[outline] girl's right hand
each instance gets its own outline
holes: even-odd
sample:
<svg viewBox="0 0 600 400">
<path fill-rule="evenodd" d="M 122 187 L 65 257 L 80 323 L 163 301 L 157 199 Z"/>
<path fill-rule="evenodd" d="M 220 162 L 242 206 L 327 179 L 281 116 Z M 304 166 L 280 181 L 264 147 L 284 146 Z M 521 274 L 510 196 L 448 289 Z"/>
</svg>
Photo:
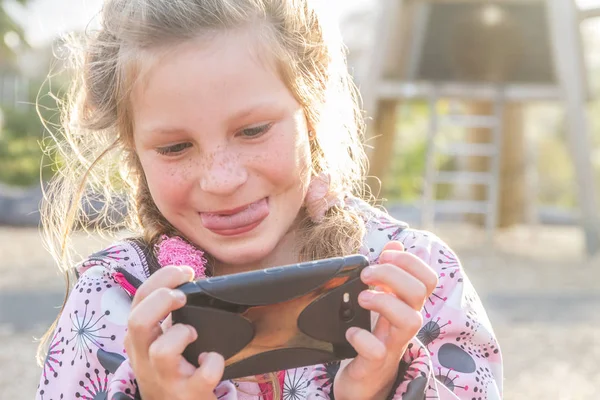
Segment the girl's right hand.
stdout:
<svg viewBox="0 0 600 400">
<path fill-rule="evenodd" d="M 197 368 L 185 360 L 182 355 L 184 349 L 198 337 L 195 329 L 188 325 L 178 324 L 162 329 L 160 322 L 174 310 L 181 308 L 185 303 L 186 299 L 182 292 L 172 289 L 191 280 L 194 273 L 190 267 L 169 266 L 160 269 L 139 287 L 134 297 L 128 321 L 128 329 L 125 339 L 125 347 L 138 384 L 141 396 L 144 400 L 163 399 L 189 400 L 196 399 L 215 399 L 214 390 L 221 380 L 224 369 L 224 358 L 216 353 L 203 354 L 199 356 L 199 367 Z"/>
</svg>

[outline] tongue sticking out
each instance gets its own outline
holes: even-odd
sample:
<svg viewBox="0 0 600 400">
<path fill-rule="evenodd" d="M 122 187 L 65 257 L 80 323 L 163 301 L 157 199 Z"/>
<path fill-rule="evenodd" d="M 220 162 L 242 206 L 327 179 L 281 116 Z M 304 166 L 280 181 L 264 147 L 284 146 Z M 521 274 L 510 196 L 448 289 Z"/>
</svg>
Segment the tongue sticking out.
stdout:
<svg viewBox="0 0 600 400">
<path fill-rule="evenodd" d="M 268 204 L 266 198 L 265 198 L 250 205 L 240 212 L 230 215 L 225 215 L 209 213 L 200 213 L 202 222 L 205 228 L 212 230 L 228 230 L 241 228 L 259 222 L 268 216 L 269 212 Z"/>
</svg>

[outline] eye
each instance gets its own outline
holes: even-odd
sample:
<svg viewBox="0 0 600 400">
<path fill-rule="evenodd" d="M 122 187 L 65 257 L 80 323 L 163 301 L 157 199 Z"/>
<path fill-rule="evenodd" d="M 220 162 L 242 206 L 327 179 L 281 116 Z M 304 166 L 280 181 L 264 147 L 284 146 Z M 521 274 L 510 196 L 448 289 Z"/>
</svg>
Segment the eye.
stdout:
<svg viewBox="0 0 600 400">
<path fill-rule="evenodd" d="M 269 131 L 273 125 L 272 123 L 254 127 L 247 128 L 240 131 L 240 134 L 248 138 L 256 138 Z"/>
<path fill-rule="evenodd" d="M 192 146 L 192 144 L 188 142 L 184 142 L 184 143 L 175 144 L 175 145 L 157 148 L 156 150 L 159 154 L 164 155 L 176 155 L 179 153 Z"/>
</svg>

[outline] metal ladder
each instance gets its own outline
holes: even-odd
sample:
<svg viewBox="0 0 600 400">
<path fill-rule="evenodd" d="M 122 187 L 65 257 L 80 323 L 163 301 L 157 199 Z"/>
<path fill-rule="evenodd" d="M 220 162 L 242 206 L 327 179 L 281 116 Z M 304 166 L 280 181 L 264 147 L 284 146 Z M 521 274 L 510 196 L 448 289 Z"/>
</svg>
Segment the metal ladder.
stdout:
<svg viewBox="0 0 600 400">
<path fill-rule="evenodd" d="M 424 229 L 431 229 L 434 225 L 436 214 L 479 214 L 485 216 L 485 227 L 487 238 L 491 242 L 497 223 L 498 213 L 499 193 L 501 140 L 504 105 L 503 91 L 498 88 L 493 99 L 493 115 L 472 115 L 458 114 L 440 115 L 439 108 L 440 99 L 434 88 L 429 100 L 430 116 L 429 129 L 427 141 L 425 181 L 423 187 L 423 195 L 421 221 Z M 441 132 L 441 127 L 454 126 L 464 128 L 482 128 L 491 130 L 491 140 L 487 143 L 468 143 L 464 142 L 441 146 L 437 140 Z M 490 169 L 485 172 L 448 171 L 438 171 L 437 166 L 437 155 L 447 155 L 457 157 L 482 156 L 490 158 Z M 443 201 L 436 200 L 436 190 L 438 184 L 482 185 L 486 187 L 487 197 L 484 201 L 447 200 Z"/>
</svg>

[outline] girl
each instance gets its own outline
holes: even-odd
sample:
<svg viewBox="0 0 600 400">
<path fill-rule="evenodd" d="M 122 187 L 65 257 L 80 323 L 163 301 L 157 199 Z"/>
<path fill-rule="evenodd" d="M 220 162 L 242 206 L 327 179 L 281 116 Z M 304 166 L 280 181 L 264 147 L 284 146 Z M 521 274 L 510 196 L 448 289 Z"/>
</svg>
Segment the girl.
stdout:
<svg viewBox="0 0 600 400">
<path fill-rule="evenodd" d="M 75 61 L 76 80 L 57 149 L 64 163 L 48 194 L 45 210 L 47 232 L 54 238 L 55 252 L 67 269 L 73 265 L 68 250 L 69 234 L 78 223 L 83 199 L 101 192 L 104 199 L 115 199 L 117 189 L 128 194 L 125 220 L 136 238 L 123 240 L 77 264 L 77 281 L 48 337 L 48 350 L 37 395 L 38 399 L 289 399 L 501 399 L 502 372 L 500 351 L 484 309 L 454 253 L 434 234 L 413 230 L 363 201 L 365 155 L 360 141 L 363 123 L 346 66 L 342 43 L 309 0 L 105 0 L 101 30 L 87 38 Z M 347 338 L 359 355 L 354 359 L 330 365 L 318 365 L 222 383 L 224 360 L 219 354 L 201 354 L 198 369 L 185 361 L 181 352 L 197 335 L 191 327 L 169 323 L 168 315 L 186 301 L 174 287 L 193 279 L 354 253 L 367 254 L 372 264 L 362 275 L 362 281 L 378 289 L 362 292 L 359 305 L 372 311 L 374 331 L 348 329 Z M 109 229 L 123 228 L 107 217 L 101 224 Z"/>
</svg>

